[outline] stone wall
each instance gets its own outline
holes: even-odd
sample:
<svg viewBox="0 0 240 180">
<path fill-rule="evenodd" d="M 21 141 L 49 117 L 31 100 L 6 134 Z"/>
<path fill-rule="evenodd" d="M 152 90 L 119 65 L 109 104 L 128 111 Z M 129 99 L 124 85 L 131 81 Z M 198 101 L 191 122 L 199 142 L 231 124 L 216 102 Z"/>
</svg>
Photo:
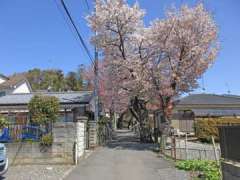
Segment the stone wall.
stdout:
<svg viewBox="0 0 240 180">
<path fill-rule="evenodd" d="M 61 144 L 62 149 L 61 152 L 59 147 L 57 152 L 53 147 L 45 147 L 41 146 L 39 142 L 18 142 L 16 143 L 9 143 L 5 144 L 7 148 L 7 158 L 8 156 L 10 166 L 14 165 L 35 164 L 42 164 L 46 165 L 51 164 L 73 164 L 72 149 L 70 152 L 65 150 L 65 144 Z"/>
<path fill-rule="evenodd" d="M 22 142 L 8 143 L 6 144 L 7 150 L 7 154 L 9 159 L 10 165 L 34 164 L 73 164 L 73 151 L 74 143 L 76 140 L 76 123 L 70 122 L 58 122 L 54 123 L 53 130 L 53 142 L 52 146 L 48 147 L 44 147 L 40 145 L 40 142 Z"/>
<path fill-rule="evenodd" d="M 87 126 L 88 118 L 84 116 L 78 116 L 75 122 L 60 122 L 54 123 L 53 130 L 53 142 L 52 146 L 48 147 L 44 147 L 40 145 L 40 142 L 22 142 L 10 143 L 6 144 L 8 157 L 11 165 L 32 164 L 65 164 L 63 163 L 71 164 L 75 163 L 76 154 L 78 158 L 83 156 L 88 143 L 91 148 L 96 147 L 97 143 L 97 131 L 96 127 L 97 127 L 95 122 L 91 122 L 89 125 L 89 133 L 87 133 Z M 74 147 L 76 143 L 76 148 Z"/>
</svg>

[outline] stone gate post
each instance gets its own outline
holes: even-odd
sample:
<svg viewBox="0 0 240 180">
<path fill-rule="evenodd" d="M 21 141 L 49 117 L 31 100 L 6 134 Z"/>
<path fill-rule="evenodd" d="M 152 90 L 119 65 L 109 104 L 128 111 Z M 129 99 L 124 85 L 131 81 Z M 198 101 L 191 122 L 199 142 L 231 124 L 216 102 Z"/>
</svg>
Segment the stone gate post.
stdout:
<svg viewBox="0 0 240 180">
<path fill-rule="evenodd" d="M 88 123 L 89 127 L 89 148 L 95 148 L 97 145 L 97 122 L 93 121 L 89 121 Z"/>
<path fill-rule="evenodd" d="M 77 151 L 77 156 L 78 158 L 82 156 L 84 154 L 86 141 L 86 130 L 88 117 L 84 116 L 78 116 L 76 119 L 76 137 L 77 149 L 76 147 Z"/>
</svg>

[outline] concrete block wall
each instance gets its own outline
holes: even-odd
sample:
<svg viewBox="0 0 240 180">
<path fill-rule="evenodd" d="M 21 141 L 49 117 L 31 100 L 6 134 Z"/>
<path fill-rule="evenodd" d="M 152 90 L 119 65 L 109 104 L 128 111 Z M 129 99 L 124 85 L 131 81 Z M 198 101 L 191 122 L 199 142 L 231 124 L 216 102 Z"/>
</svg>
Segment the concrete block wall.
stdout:
<svg viewBox="0 0 240 180">
<path fill-rule="evenodd" d="M 52 148 L 53 152 L 57 153 L 61 153 L 65 152 L 70 153 L 73 151 L 73 147 L 74 143 L 76 140 L 76 124 L 73 122 L 56 122 L 58 123 L 54 123 L 53 132 L 53 143 Z"/>
<path fill-rule="evenodd" d="M 89 137 L 89 148 L 95 148 L 97 145 L 97 123 L 94 121 L 89 121 L 88 123 L 89 129 L 89 133 L 88 131 Z"/>
</svg>

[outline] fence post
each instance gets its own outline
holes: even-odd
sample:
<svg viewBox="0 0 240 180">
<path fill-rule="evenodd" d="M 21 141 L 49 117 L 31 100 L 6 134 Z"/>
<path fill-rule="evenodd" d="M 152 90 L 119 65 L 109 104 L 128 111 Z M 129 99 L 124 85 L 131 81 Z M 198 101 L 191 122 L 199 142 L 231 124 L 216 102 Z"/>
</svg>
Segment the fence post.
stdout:
<svg viewBox="0 0 240 180">
<path fill-rule="evenodd" d="M 188 155 L 186 154 L 188 154 L 187 143 L 187 132 L 185 135 L 185 155 L 186 161 L 188 159 Z"/>
<path fill-rule="evenodd" d="M 175 158 L 173 156 L 173 136 L 171 136 L 171 158 Z"/>
<path fill-rule="evenodd" d="M 160 143 L 160 152 L 163 154 L 165 154 L 165 146 L 166 140 L 165 142 L 166 138 L 165 140 L 166 137 L 167 136 L 162 134 L 161 136 Z"/>
<path fill-rule="evenodd" d="M 206 149 L 204 149 L 205 157 L 205 159 L 209 158 L 207 157 L 207 153 Z"/>
<path fill-rule="evenodd" d="M 178 143 L 179 153 L 179 159 L 182 160 L 182 152 L 181 145 L 181 141 L 182 140 L 178 139 Z"/>
<path fill-rule="evenodd" d="M 177 137 L 173 136 L 173 143 L 174 157 L 175 162 L 177 158 L 176 155 L 176 138 Z"/>
<path fill-rule="evenodd" d="M 198 150 L 199 154 L 199 158 L 197 159 L 202 160 L 201 155 L 201 150 L 200 149 Z"/>
<path fill-rule="evenodd" d="M 73 147 L 73 157 L 74 165 L 77 165 L 78 163 L 78 158 L 77 147 L 77 143 L 75 140 Z"/>
<path fill-rule="evenodd" d="M 213 145 L 214 153 L 216 162 L 217 160 L 217 162 L 219 166 L 219 162 L 217 154 L 216 146 L 215 141 L 213 136 L 211 136 Z"/>
</svg>

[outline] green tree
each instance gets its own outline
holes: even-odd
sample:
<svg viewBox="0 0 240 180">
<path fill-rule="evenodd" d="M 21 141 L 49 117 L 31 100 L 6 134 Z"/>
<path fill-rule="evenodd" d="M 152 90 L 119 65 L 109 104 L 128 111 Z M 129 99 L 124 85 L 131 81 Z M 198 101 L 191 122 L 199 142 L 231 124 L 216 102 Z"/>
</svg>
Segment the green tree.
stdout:
<svg viewBox="0 0 240 180">
<path fill-rule="evenodd" d="M 64 75 L 62 71 L 60 70 L 45 70 L 41 73 L 43 74 L 42 76 L 41 89 L 45 90 L 56 91 L 60 91 L 64 90 Z"/>
<path fill-rule="evenodd" d="M 43 71 L 39 69 L 32 69 L 34 70 L 29 70 L 26 74 L 26 76 L 31 85 L 33 90 L 45 90 L 56 91 L 60 91 L 64 90 L 64 75 L 62 71 L 63 70 L 43 70 Z"/>
<path fill-rule="evenodd" d="M 40 125 L 44 125 L 46 129 L 47 133 L 52 129 L 52 123 L 56 121 L 58 117 L 59 107 L 59 101 L 56 97 L 50 96 L 35 95 L 31 100 L 28 105 L 29 113 L 30 111 L 31 120 L 32 122 Z"/>
<path fill-rule="evenodd" d="M 69 91 L 75 91 L 79 90 L 78 84 L 77 73 L 75 72 L 69 72 L 65 78 L 65 89 Z"/>
<path fill-rule="evenodd" d="M 78 74 L 76 74 L 77 76 L 78 85 L 79 89 L 77 90 L 82 90 L 83 88 L 84 75 L 85 71 L 85 67 L 82 63 L 81 65 L 79 65 L 76 73 Z"/>
<path fill-rule="evenodd" d="M 79 65 L 76 71 L 72 71 L 67 74 L 65 78 L 65 90 L 75 91 L 79 91 L 83 89 L 83 77 L 85 69 L 84 65 Z"/>
<path fill-rule="evenodd" d="M 37 90 L 41 89 L 41 77 L 42 73 L 40 69 L 35 68 L 35 69 L 30 70 L 26 73 L 26 77 L 31 85 L 31 86 L 33 90 Z"/>
<path fill-rule="evenodd" d="M 83 83 L 84 79 L 85 67 L 84 65 L 79 65 L 77 69 L 77 70 L 69 72 L 65 77 L 62 71 L 63 70 L 54 69 L 42 70 L 37 68 L 30 70 L 27 72 L 23 73 L 26 77 L 30 83 L 34 91 L 38 90 L 59 91 L 78 91 L 83 89 Z"/>
</svg>

